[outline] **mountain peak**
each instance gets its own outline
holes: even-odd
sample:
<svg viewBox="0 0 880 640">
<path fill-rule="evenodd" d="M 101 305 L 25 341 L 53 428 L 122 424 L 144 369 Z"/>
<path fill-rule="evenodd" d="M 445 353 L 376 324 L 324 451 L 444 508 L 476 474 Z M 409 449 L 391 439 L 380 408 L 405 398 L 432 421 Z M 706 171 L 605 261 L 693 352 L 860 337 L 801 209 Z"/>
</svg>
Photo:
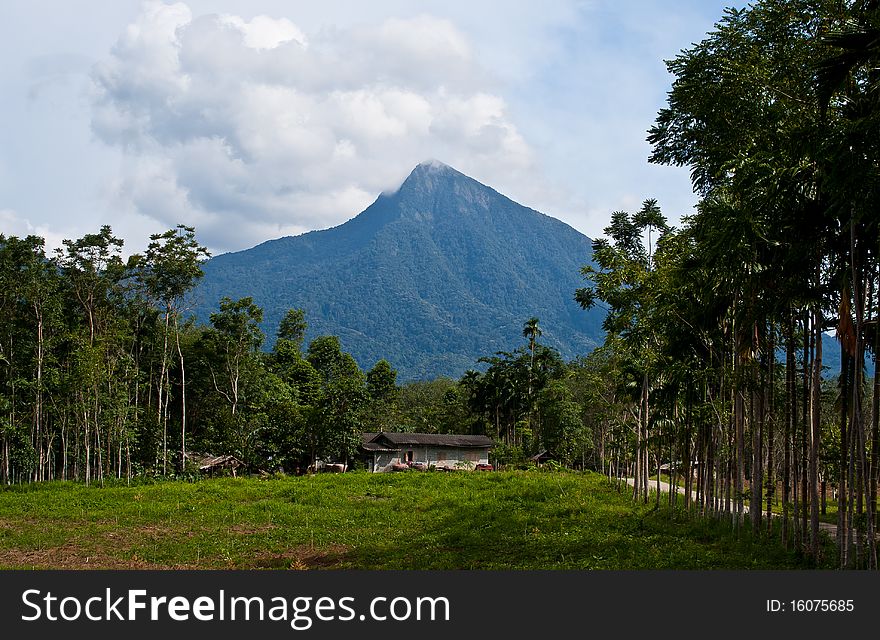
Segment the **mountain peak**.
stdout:
<svg viewBox="0 0 880 640">
<path fill-rule="evenodd" d="M 458 177 L 467 177 L 456 169 L 436 159 L 428 159 L 418 164 L 412 171 L 404 182 L 406 182 L 413 178 L 422 179 Z"/>
<path fill-rule="evenodd" d="M 428 159 L 418 164 L 403 182 L 398 190 L 403 191 L 431 192 L 439 188 L 443 189 L 451 182 L 457 182 L 463 180 L 470 182 L 472 179 L 450 166 L 436 159 Z"/>
<path fill-rule="evenodd" d="M 419 163 L 416 168 L 421 168 L 424 170 L 433 170 L 437 171 L 448 170 L 453 170 L 450 166 L 434 158 L 430 158 Z"/>
</svg>

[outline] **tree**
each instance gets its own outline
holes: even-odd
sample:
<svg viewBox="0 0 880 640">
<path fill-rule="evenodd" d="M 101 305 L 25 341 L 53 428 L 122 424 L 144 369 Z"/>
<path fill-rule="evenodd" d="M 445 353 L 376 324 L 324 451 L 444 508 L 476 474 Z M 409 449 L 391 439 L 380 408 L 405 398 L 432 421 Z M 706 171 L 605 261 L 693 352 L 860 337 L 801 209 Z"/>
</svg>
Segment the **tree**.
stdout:
<svg viewBox="0 0 880 640">
<path fill-rule="evenodd" d="M 482 422 L 475 426 L 474 415 L 469 411 L 466 392 L 462 393 L 460 384 L 450 378 L 440 377 L 432 380 L 414 381 L 402 385 L 398 390 L 396 403 L 398 408 L 394 430 L 430 433 L 485 434 L 485 429 Z"/>
<path fill-rule="evenodd" d="M 120 255 L 123 241 L 113 236 L 110 226 L 104 225 L 98 234 L 89 234 L 75 241 L 63 240 L 64 250 L 57 250 L 59 264 L 76 299 L 80 304 L 86 316 L 89 333 L 89 344 L 93 345 L 100 328 L 101 321 L 100 312 L 108 298 L 111 287 L 122 277 L 123 262 Z"/>
<path fill-rule="evenodd" d="M 220 302 L 220 311 L 211 314 L 210 318 L 213 330 L 206 335 L 206 339 L 211 342 L 212 350 L 220 357 L 222 373 L 222 383 L 218 382 L 217 375 L 212 368 L 211 373 L 215 389 L 227 401 L 233 421 L 235 419 L 246 384 L 250 381 L 250 370 L 255 364 L 256 354 L 265 337 L 259 326 L 263 319 L 262 309 L 253 303 L 253 298 L 247 297 L 234 301 L 227 297 L 223 297 Z"/>
<path fill-rule="evenodd" d="M 847 513 L 838 522 L 842 566 L 848 566 L 866 555 L 869 568 L 877 568 L 876 532 L 877 522 L 877 484 L 880 477 L 880 405 L 877 400 L 880 387 L 876 371 L 877 355 L 880 350 L 880 300 L 875 307 L 873 336 L 867 330 L 874 291 L 880 286 L 879 229 L 876 213 L 880 192 L 878 169 L 880 154 L 880 80 L 877 69 L 880 58 L 880 4 L 875 0 L 851 2 L 843 10 L 843 19 L 825 34 L 822 41 L 829 49 L 818 65 L 818 100 L 823 121 L 834 134 L 826 137 L 821 151 L 828 159 L 825 184 L 829 209 L 839 221 L 840 262 L 844 272 L 839 311 L 838 334 L 842 336 L 842 360 L 851 364 L 850 398 L 844 401 L 851 409 L 849 429 L 842 429 L 841 437 L 850 439 L 848 461 L 846 473 L 849 484 Z M 868 437 L 863 380 L 866 350 L 872 350 L 875 363 L 870 454 L 867 458 Z M 855 554 L 853 559 L 853 497 L 857 502 L 857 516 L 861 516 L 863 493 L 866 500 L 864 519 L 856 517 Z M 867 542 L 867 555 L 862 552 L 862 521 L 865 525 L 864 538 Z M 845 455 L 841 455 L 840 482 L 843 487 Z M 845 426 L 846 416 L 842 415 L 841 425 Z"/>
<path fill-rule="evenodd" d="M 115 379 L 111 370 L 114 363 L 113 353 L 117 345 L 114 334 L 117 319 L 115 305 L 121 281 L 127 276 L 126 267 L 121 258 L 122 240 L 114 237 L 110 226 L 103 226 L 98 234 L 88 234 L 75 241 L 64 239 L 64 249 L 57 250 L 57 261 L 70 299 L 77 302 L 88 331 L 87 339 L 79 335 L 78 327 L 71 327 L 70 334 L 74 345 L 71 361 L 71 381 L 76 390 L 74 394 L 74 414 L 82 435 L 84 469 L 82 473 L 88 485 L 93 475 L 103 482 L 104 474 L 104 452 L 107 445 L 107 433 L 103 433 L 102 423 L 108 388 Z"/>
<path fill-rule="evenodd" d="M 301 309 L 290 309 L 280 323 L 277 335 L 277 340 L 283 340 L 293 344 L 297 349 L 301 349 L 302 344 L 304 340 L 306 331 L 308 326 L 305 320 L 305 311 Z"/>
<path fill-rule="evenodd" d="M 652 383 L 656 374 L 656 329 L 654 318 L 656 311 L 656 278 L 653 268 L 653 255 L 643 244 L 642 235 L 646 229 L 659 228 L 661 233 L 660 243 L 669 229 L 654 200 L 644 200 L 642 208 L 634 217 L 623 211 L 612 212 L 611 224 L 603 231 L 611 240 L 600 238 L 593 242 L 593 259 L 597 267 L 586 265 L 581 272 L 592 285 L 576 291 L 575 298 L 584 309 L 591 309 L 599 300 L 606 305 L 607 314 L 602 326 L 611 339 L 620 339 L 631 359 L 631 366 L 641 373 L 641 389 L 639 397 L 635 464 L 634 495 L 647 500 L 647 476 L 648 470 L 647 445 L 650 407 L 649 396 Z"/>
<path fill-rule="evenodd" d="M 585 457 L 588 446 L 579 404 L 575 402 L 570 390 L 563 380 L 552 380 L 541 392 L 538 401 L 542 418 L 542 446 L 555 454 L 559 462 L 567 466 L 572 466 L 578 456 Z"/>
<path fill-rule="evenodd" d="M 378 361 L 366 375 L 366 391 L 369 398 L 369 405 L 368 416 L 369 430 L 378 432 L 395 430 L 398 426 L 399 420 L 399 413 L 397 405 L 397 400 L 399 393 L 396 383 L 397 373 L 385 359 Z"/>
<path fill-rule="evenodd" d="M 396 383 L 397 373 L 386 360 L 383 359 L 378 361 L 370 371 L 366 375 L 366 380 L 367 390 L 371 398 L 376 401 L 389 402 L 394 401 L 397 391 L 397 387 Z"/>
<path fill-rule="evenodd" d="M 321 381 L 318 392 L 310 410 L 310 421 L 312 460 L 313 465 L 318 457 L 334 457 L 348 462 L 359 444 L 365 421 L 364 413 L 368 398 L 364 375 L 351 355 L 342 351 L 341 344 L 337 336 L 319 336 L 308 345 L 307 361 L 313 366 Z"/>
<path fill-rule="evenodd" d="M 325 383 L 341 378 L 361 376 L 362 374 L 357 364 L 351 355 L 342 351 L 340 340 L 337 336 L 319 336 L 310 342 L 307 352 L 307 359 L 320 374 Z"/>
<path fill-rule="evenodd" d="M 741 513 L 746 467 L 750 476 L 752 528 L 760 529 L 760 497 L 766 460 L 768 504 L 775 481 L 773 461 L 783 458 L 783 537 L 787 543 L 793 528 L 795 542 L 815 556 L 819 553 L 819 478 L 822 467 L 821 380 L 824 332 L 834 325 L 841 340 L 840 457 L 838 468 L 841 566 L 876 565 L 872 493 L 876 494 L 875 468 L 867 457 L 868 435 L 862 407 L 867 315 L 880 283 L 877 270 L 878 122 L 877 35 L 877 1 L 842 3 L 825 0 L 761 0 L 742 10 L 728 10 L 712 34 L 666 64 L 675 77 L 667 107 L 661 110 L 649 134 L 653 162 L 690 167 L 695 190 L 703 197 L 683 236 L 693 245 L 687 260 L 702 282 L 675 286 L 699 296 L 717 327 L 700 323 L 697 310 L 672 301 L 664 304 L 693 326 L 705 329 L 704 397 L 717 417 L 718 430 L 704 441 L 707 462 L 714 460 L 728 506 L 732 481 L 735 511 Z M 781 340 L 786 353 L 782 407 L 777 408 L 775 353 Z M 774 423 L 784 422 L 781 457 L 777 455 Z M 714 476 L 705 474 L 707 490 Z"/>
<path fill-rule="evenodd" d="M 160 234 L 153 234 L 141 264 L 140 279 L 149 297 L 159 306 L 164 316 L 163 346 L 158 384 L 158 420 L 163 426 L 163 449 L 162 456 L 163 474 L 167 469 L 167 424 L 170 386 L 168 382 L 169 328 L 173 329 L 181 376 L 181 466 L 184 462 L 186 453 L 186 381 L 183 351 L 180 347 L 180 322 L 186 295 L 203 275 L 200 265 L 201 260 L 210 257 L 210 253 L 196 241 L 194 228 L 178 224 L 175 228 Z"/>
<path fill-rule="evenodd" d="M 53 347 L 59 338 L 62 301 L 57 266 L 45 256 L 43 239 L 36 236 L 29 236 L 23 239 L 12 236 L 7 238 L 0 234 L 0 285 L 5 293 L 0 304 L 0 311 L 4 315 L 3 332 L 8 339 L 0 342 L 0 361 L 7 365 L 8 397 L 0 396 L 9 405 L 10 415 L 3 433 L 3 476 L 8 479 L 10 458 L 9 437 L 15 432 L 16 394 L 16 386 L 30 396 L 31 412 L 29 437 L 33 458 L 30 462 L 31 480 L 35 481 L 47 479 L 51 451 L 55 433 L 49 429 L 45 398 L 47 387 L 47 377 L 54 378 Z M 20 377 L 15 371 L 19 367 L 27 366 L 32 375 Z M 47 376 L 47 362 L 51 367 Z M 24 412 L 19 410 L 18 415 L 23 416 Z"/>
<path fill-rule="evenodd" d="M 524 323 L 522 334 L 529 342 L 528 346 L 531 356 L 529 368 L 529 378 L 528 399 L 530 411 L 529 412 L 529 425 L 531 429 L 531 410 L 534 404 L 533 393 L 533 376 L 536 341 L 543 334 L 539 326 L 539 319 L 536 317 L 532 317 Z"/>
</svg>

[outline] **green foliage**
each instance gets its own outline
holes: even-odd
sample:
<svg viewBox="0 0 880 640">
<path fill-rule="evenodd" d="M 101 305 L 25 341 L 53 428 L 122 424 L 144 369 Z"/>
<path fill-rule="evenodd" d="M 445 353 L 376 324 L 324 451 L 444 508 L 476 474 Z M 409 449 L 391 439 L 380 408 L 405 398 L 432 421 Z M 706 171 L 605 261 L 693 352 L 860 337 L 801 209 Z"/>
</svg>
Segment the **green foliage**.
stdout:
<svg viewBox="0 0 880 640">
<path fill-rule="evenodd" d="M 305 320 L 305 312 L 301 309 L 290 309 L 280 322 L 277 334 L 276 341 L 287 341 L 294 344 L 297 349 L 301 348 L 308 326 Z"/>
<path fill-rule="evenodd" d="M 701 471 L 694 481 L 687 472 L 685 484 L 703 497 L 728 492 L 722 511 L 742 513 L 748 498 L 752 530 L 764 529 L 761 514 L 783 484 L 783 513 L 809 513 L 813 524 L 785 529 L 784 537 L 818 557 L 819 478 L 837 477 L 839 486 L 849 485 L 849 523 L 855 523 L 840 551 L 840 566 L 877 566 L 870 495 L 876 491 L 880 435 L 877 405 L 866 411 L 865 370 L 873 338 L 878 306 L 878 180 L 880 102 L 877 98 L 877 3 L 841 3 L 828 0 L 760 0 L 741 10 L 729 9 L 708 35 L 666 63 L 674 79 L 668 98 L 649 133 L 653 162 L 688 167 L 701 203 L 679 230 L 668 228 L 654 200 L 646 200 L 638 213 L 614 212 L 604 238 L 594 241 L 593 262 L 582 269 L 590 284 L 575 294 L 583 308 L 606 307 L 606 344 L 574 367 L 576 387 L 582 390 L 582 418 L 591 424 L 600 466 L 610 474 L 635 475 L 635 494 L 647 502 L 647 472 L 666 461 Z M 827 411 L 833 391 L 821 387 L 822 365 L 837 361 L 836 350 L 844 354 L 837 419 Z M 868 514 L 864 527 L 854 515 L 855 503 Z M 840 344 L 830 341 L 824 332 L 835 325 Z M 784 350 L 786 363 L 776 361 Z"/>
<path fill-rule="evenodd" d="M 199 245 L 195 238 L 195 228 L 177 224 L 177 227 L 160 234 L 150 235 L 151 240 L 140 264 L 142 271 L 139 277 L 149 295 L 164 306 L 169 312 L 179 306 L 183 298 L 203 275 L 200 262 L 211 256 L 206 248 Z"/>
<path fill-rule="evenodd" d="M 537 318 L 532 318 L 524 324 L 522 335 L 529 340 L 527 348 L 518 348 L 511 352 L 497 352 L 493 357 L 480 357 L 479 362 L 489 365 L 484 374 L 470 369 L 459 381 L 460 395 L 464 397 L 472 414 L 476 417 L 474 428 L 507 444 L 512 445 L 531 455 L 550 445 L 562 445 L 562 439 L 544 431 L 545 410 L 555 411 L 551 401 L 541 403 L 539 399 L 546 388 L 566 376 L 566 368 L 558 352 L 536 342 L 542 334 Z M 558 427 L 558 419 L 550 428 Z"/>
<path fill-rule="evenodd" d="M 570 467 L 587 456 L 591 445 L 591 439 L 582 419 L 581 406 L 574 398 L 568 385 L 563 380 L 555 380 L 543 389 L 538 399 L 538 403 L 543 447 L 554 453 L 560 463 Z"/>
<path fill-rule="evenodd" d="M 399 424 L 395 430 L 429 433 L 471 433 L 474 420 L 461 393 L 459 385 L 453 380 L 441 377 L 433 380 L 410 382 L 400 387 L 397 405 L 400 413 Z"/>
<path fill-rule="evenodd" d="M 393 402 L 397 393 L 397 388 L 396 383 L 397 373 L 386 360 L 382 359 L 376 363 L 372 369 L 367 373 L 366 378 L 367 391 L 371 399 L 377 402 Z"/>
<path fill-rule="evenodd" d="M 265 338 L 259 326 L 263 316 L 262 309 L 253 304 L 253 300 L 249 297 L 234 301 L 227 297 L 220 300 L 220 312 L 211 315 L 211 323 L 215 331 L 214 336 L 220 341 L 224 343 L 224 349 L 236 356 L 257 350 Z"/>
<path fill-rule="evenodd" d="M 527 458 L 521 446 L 508 444 L 504 442 L 497 442 L 493 448 L 491 454 L 491 459 L 496 466 L 502 468 L 525 468 Z"/>
<path fill-rule="evenodd" d="M 544 331 L 534 316 L 522 325 L 526 346 L 483 359 L 484 373 L 471 372 L 459 382 L 445 378 L 397 385 L 397 371 L 383 358 L 365 376 L 338 336 L 318 336 L 303 353 L 300 341 L 306 330 L 303 312 L 290 310 L 271 353 L 261 352 L 263 311 L 251 297 L 222 299 L 207 328 L 183 321 L 181 296 L 200 267 L 203 255 L 191 229 L 182 227 L 153 237 L 147 254 L 123 263 L 118 255 L 121 244 L 109 230 L 67 244 L 67 253 L 56 262 L 44 258 L 41 239 L 3 239 L 0 255 L 0 277 L 7 287 L 0 295 L 3 356 L 10 355 L 2 381 L 3 430 L 13 479 L 58 477 L 106 481 L 111 476 L 166 475 L 184 467 L 184 451 L 235 455 L 252 470 L 300 472 L 317 459 L 351 459 L 363 432 L 397 430 L 445 433 L 489 433 L 510 441 L 511 455 L 500 457 L 519 463 L 540 448 L 551 446 L 569 463 L 589 448 L 576 421 L 581 417 L 560 385 L 568 370 L 555 350 L 541 343 Z M 59 441 L 59 430 L 64 429 L 63 449 L 53 448 L 47 464 L 47 448 Z M 30 327 L 38 316 L 42 321 L 42 343 Z M 33 379 L 39 353 L 41 358 L 39 384 Z"/>
<path fill-rule="evenodd" d="M 362 373 L 351 355 L 342 351 L 340 339 L 336 336 L 319 336 L 308 345 L 307 358 L 326 384 L 336 380 L 362 376 Z"/>
<path fill-rule="evenodd" d="M 319 457 L 347 462 L 354 454 L 360 444 L 361 433 L 365 431 L 365 414 L 369 401 L 365 377 L 350 354 L 342 351 L 339 338 L 335 336 L 321 336 L 310 342 L 307 353 L 307 359 L 314 369 L 320 381 L 315 398 L 308 411 L 308 425 L 312 462 Z"/>
</svg>

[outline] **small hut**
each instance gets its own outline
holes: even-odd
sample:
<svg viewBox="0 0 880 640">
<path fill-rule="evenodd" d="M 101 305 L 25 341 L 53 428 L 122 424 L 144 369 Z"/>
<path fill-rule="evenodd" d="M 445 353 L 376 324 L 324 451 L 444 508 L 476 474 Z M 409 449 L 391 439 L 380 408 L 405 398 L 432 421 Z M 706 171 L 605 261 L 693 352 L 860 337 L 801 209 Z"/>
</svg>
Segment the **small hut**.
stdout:
<svg viewBox="0 0 880 640">
<path fill-rule="evenodd" d="M 559 462 L 558 457 L 554 453 L 544 450 L 530 457 L 529 460 L 540 466 L 548 462 Z"/>
<path fill-rule="evenodd" d="M 235 477 L 238 469 L 245 465 L 242 461 L 231 455 L 222 455 L 216 456 L 211 454 L 192 452 L 188 452 L 185 454 L 187 462 L 196 466 L 200 473 L 204 473 L 212 477 L 216 474 L 230 474 Z"/>
</svg>

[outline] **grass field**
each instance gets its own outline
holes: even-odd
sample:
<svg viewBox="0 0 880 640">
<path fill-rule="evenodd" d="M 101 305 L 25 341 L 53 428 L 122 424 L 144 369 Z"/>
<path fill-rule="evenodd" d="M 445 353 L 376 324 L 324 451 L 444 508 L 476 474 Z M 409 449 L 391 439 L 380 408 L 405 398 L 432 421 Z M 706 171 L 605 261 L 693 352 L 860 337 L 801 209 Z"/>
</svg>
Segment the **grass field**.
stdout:
<svg viewBox="0 0 880 640">
<path fill-rule="evenodd" d="M 802 559 L 771 541 L 738 540 L 724 524 L 712 521 L 691 521 L 682 515 L 634 504 L 627 494 L 617 494 L 601 475 L 535 472 L 356 474 L 260 479 L 249 478 L 160 483 L 97 488 L 62 482 L 0 489 L 0 567 L 4 568 L 335 569 L 787 569 L 808 567 Z"/>
</svg>

